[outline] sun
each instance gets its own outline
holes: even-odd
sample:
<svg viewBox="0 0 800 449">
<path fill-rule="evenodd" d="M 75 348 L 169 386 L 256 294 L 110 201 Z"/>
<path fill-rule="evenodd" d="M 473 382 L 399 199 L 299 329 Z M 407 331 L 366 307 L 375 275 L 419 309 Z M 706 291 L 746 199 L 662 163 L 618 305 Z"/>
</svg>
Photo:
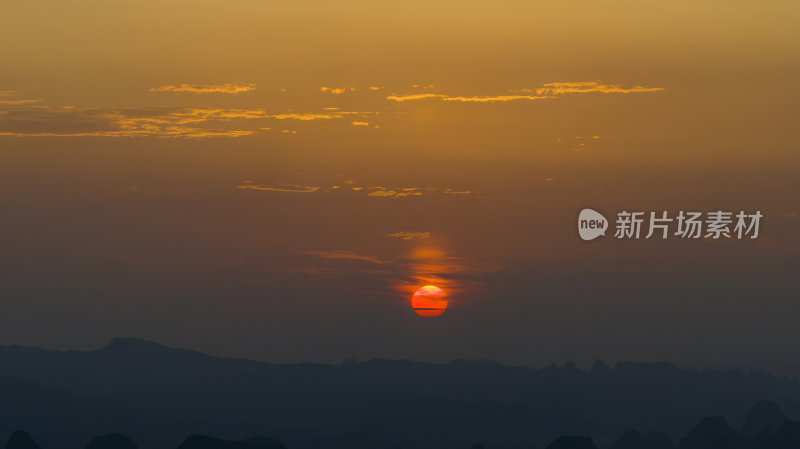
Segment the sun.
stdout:
<svg viewBox="0 0 800 449">
<path fill-rule="evenodd" d="M 416 290 L 411 299 L 411 304 L 413 309 L 419 316 L 426 317 L 435 317 L 443 314 L 447 308 L 448 304 L 445 293 L 441 288 L 433 285 L 426 285 Z"/>
</svg>

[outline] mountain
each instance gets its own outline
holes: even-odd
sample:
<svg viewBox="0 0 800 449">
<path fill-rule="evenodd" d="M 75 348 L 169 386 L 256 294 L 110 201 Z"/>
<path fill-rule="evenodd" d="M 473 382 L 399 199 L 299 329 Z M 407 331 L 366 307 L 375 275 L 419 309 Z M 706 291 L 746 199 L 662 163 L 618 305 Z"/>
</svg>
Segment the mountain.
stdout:
<svg viewBox="0 0 800 449">
<path fill-rule="evenodd" d="M 264 449 L 275 448 L 277 443 L 278 447 L 283 447 L 283 444 L 276 440 L 270 438 L 260 437 L 255 437 L 242 441 L 225 440 L 202 435 L 192 435 L 185 439 L 177 449 Z"/>
<path fill-rule="evenodd" d="M 760 401 L 751 409 L 746 418 L 742 427 L 742 434 L 752 438 L 763 438 L 771 434 L 781 426 L 788 419 L 786 415 L 774 402 L 768 401 Z"/>
<path fill-rule="evenodd" d="M 6 445 L 6 449 L 41 449 L 39 445 L 35 442 L 29 433 L 20 430 L 16 430 L 10 436 Z"/>
<path fill-rule="evenodd" d="M 722 417 L 708 417 L 702 419 L 681 441 L 677 449 L 748 449 L 750 445 L 741 434 L 728 425 L 727 421 Z"/>
<path fill-rule="evenodd" d="M 252 435 L 270 435 L 293 449 L 331 448 L 366 449 L 464 449 L 479 441 L 489 449 L 543 448 L 560 435 L 588 435 L 603 448 L 628 429 L 658 429 L 677 439 L 704 416 L 716 415 L 739 421 L 758 400 L 779 398 L 789 416 L 800 416 L 800 384 L 794 379 L 778 379 L 763 374 L 732 371 L 682 369 L 671 364 L 620 362 L 611 367 L 598 360 L 589 373 L 570 364 L 539 369 L 480 361 L 461 360 L 446 364 L 380 359 L 361 362 L 350 360 L 341 364 L 277 364 L 212 356 L 137 339 L 121 338 L 96 351 L 59 351 L 0 345 L 0 437 L 20 428 L 29 428 L 46 449 L 80 449 L 94 435 L 120 432 L 131 437 L 143 449 L 174 449 L 187 435 L 202 434 L 238 442 Z"/>
<path fill-rule="evenodd" d="M 635 430 L 631 430 L 622 435 L 607 448 L 610 449 L 675 449 L 672 441 L 667 435 L 659 432 L 650 432 L 644 435 Z"/>
<path fill-rule="evenodd" d="M 766 449 L 795 449 L 800 448 L 800 422 L 796 421 L 786 421 L 771 435 L 767 438 L 767 442 L 762 446 Z"/>
<path fill-rule="evenodd" d="M 569 436 L 565 435 L 558 438 L 548 445 L 546 449 L 597 449 L 597 447 L 594 443 L 591 438 L 584 436 L 577 435 L 575 436 Z"/>
<path fill-rule="evenodd" d="M 246 439 L 242 441 L 252 446 L 257 446 L 262 449 L 287 449 L 285 445 L 280 441 L 276 439 L 268 437 L 260 436 L 254 436 Z"/>
<path fill-rule="evenodd" d="M 86 449 L 139 449 L 136 443 L 128 437 L 119 433 L 113 433 L 95 437 L 90 441 L 86 447 Z"/>
</svg>

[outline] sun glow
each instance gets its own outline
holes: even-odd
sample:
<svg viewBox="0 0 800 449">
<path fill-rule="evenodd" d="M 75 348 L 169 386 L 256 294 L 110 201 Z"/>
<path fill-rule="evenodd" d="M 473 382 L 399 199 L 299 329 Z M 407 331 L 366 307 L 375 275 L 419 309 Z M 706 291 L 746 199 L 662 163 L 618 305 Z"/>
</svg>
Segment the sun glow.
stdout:
<svg viewBox="0 0 800 449">
<path fill-rule="evenodd" d="M 448 304 L 444 291 L 439 287 L 432 285 L 426 285 L 416 290 L 411 299 L 411 304 L 414 311 L 419 315 L 425 317 L 435 317 L 443 314 L 447 308 Z"/>
</svg>

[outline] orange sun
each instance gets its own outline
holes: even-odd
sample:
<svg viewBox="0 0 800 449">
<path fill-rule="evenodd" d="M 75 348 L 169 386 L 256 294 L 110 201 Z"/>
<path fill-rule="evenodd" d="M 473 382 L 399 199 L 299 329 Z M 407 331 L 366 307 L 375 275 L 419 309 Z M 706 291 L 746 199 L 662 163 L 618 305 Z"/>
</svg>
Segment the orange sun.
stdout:
<svg viewBox="0 0 800 449">
<path fill-rule="evenodd" d="M 445 293 L 441 288 L 433 285 L 426 285 L 416 290 L 411 299 L 411 304 L 414 311 L 419 315 L 425 317 L 435 317 L 444 313 L 448 305 Z"/>
</svg>

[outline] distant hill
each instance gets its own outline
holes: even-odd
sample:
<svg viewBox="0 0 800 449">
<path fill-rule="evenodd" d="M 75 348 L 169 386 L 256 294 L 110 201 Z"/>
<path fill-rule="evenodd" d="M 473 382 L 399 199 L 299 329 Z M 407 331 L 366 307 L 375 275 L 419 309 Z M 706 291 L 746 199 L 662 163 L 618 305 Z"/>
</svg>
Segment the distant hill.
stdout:
<svg viewBox="0 0 800 449">
<path fill-rule="evenodd" d="M 788 420 L 787 416 L 779 406 L 773 402 L 769 401 L 761 401 L 752 408 L 748 414 L 742 426 L 742 434 L 748 437 L 757 438 L 765 438 L 779 428 L 782 424 Z"/>
<path fill-rule="evenodd" d="M 764 400 L 778 401 L 788 417 L 800 417 L 800 383 L 794 379 L 777 379 L 764 374 L 714 370 L 694 371 L 663 363 L 621 362 L 612 367 L 598 361 L 589 373 L 570 364 L 539 369 L 503 365 L 493 362 L 460 360 L 445 365 L 380 359 L 363 362 L 282 365 L 213 356 L 136 339 L 116 339 L 97 351 L 59 351 L 0 345 L 0 396 L 0 423 L 0 430 L 6 436 L 18 428 L 30 429 L 44 449 L 81 449 L 92 436 L 118 432 L 131 436 L 141 449 L 174 449 L 190 434 L 212 435 L 221 439 L 240 441 L 255 434 L 281 439 L 290 449 L 344 448 L 463 449 L 480 441 L 487 449 L 544 448 L 560 435 L 588 435 L 598 447 L 605 448 L 629 429 L 664 431 L 676 442 L 706 416 L 720 416 L 740 429 L 752 405 Z M 774 413 L 758 412 L 747 427 L 776 426 Z"/>
</svg>

